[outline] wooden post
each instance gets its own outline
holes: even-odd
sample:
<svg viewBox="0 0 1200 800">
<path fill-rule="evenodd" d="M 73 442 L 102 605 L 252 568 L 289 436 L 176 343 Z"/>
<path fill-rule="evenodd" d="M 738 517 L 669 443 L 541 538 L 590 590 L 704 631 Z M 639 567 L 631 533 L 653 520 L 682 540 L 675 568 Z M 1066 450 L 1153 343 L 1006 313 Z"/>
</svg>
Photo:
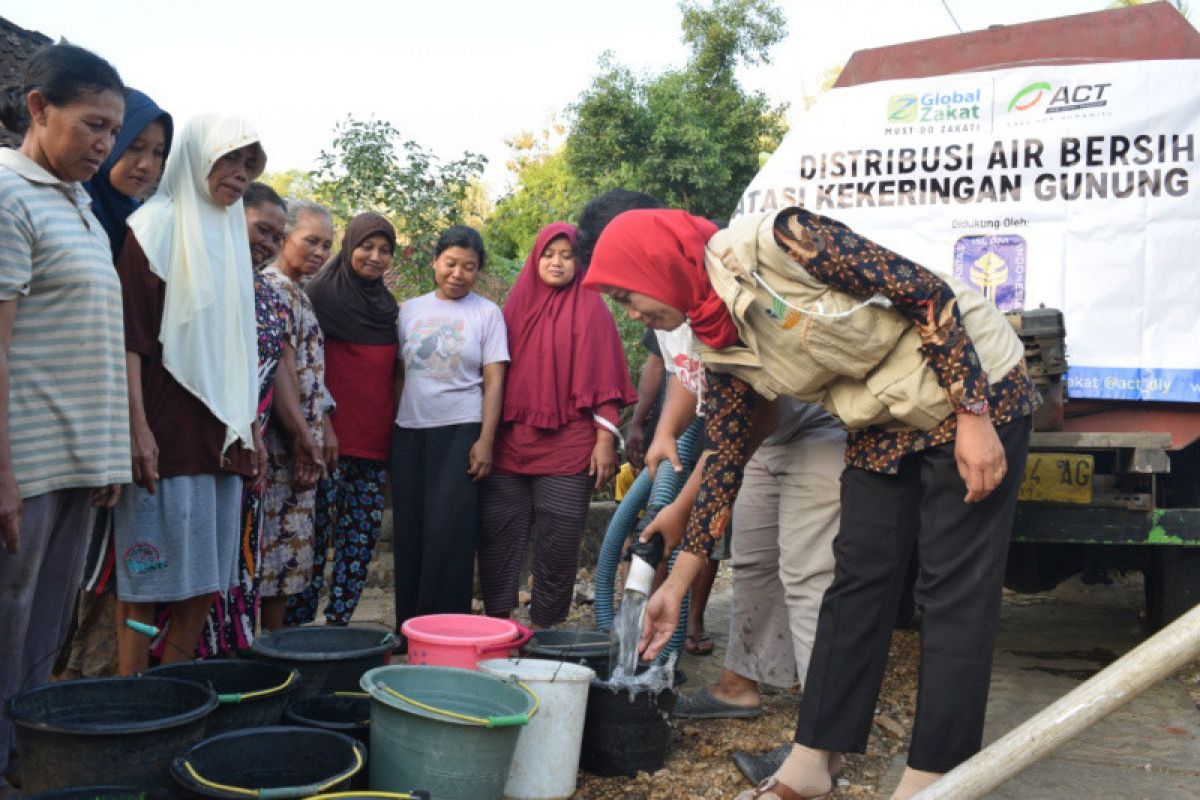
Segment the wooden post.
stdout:
<svg viewBox="0 0 1200 800">
<path fill-rule="evenodd" d="M 915 796 L 914 800 L 968 800 L 981 797 L 1044 757 L 1148 688 L 1200 656 L 1200 609 L 1200 604 L 1099 673 L 1004 736 Z"/>
</svg>

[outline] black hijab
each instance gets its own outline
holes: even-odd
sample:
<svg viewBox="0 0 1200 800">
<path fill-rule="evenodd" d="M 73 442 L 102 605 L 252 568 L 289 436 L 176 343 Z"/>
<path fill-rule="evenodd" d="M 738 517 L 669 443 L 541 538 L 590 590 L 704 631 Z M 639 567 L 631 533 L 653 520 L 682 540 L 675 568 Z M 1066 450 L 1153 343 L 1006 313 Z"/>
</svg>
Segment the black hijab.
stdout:
<svg viewBox="0 0 1200 800">
<path fill-rule="evenodd" d="M 395 230 L 387 219 L 377 213 L 364 213 L 353 218 L 347 226 L 339 251 L 312 280 L 306 289 L 325 337 L 358 344 L 393 344 L 398 342 L 397 328 L 398 304 L 381 279 L 365 279 L 354 273 L 351 264 L 351 255 L 355 248 L 372 235 L 383 235 L 395 249 L 396 241 Z"/>
</svg>

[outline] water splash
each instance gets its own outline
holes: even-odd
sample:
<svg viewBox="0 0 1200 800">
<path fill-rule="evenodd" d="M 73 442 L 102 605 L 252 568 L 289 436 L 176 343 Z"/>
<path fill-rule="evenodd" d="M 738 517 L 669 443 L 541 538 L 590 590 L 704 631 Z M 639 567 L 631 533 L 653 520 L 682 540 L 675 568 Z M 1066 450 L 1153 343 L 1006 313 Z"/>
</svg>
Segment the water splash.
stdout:
<svg viewBox="0 0 1200 800">
<path fill-rule="evenodd" d="M 645 593 L 627 587 L 623 594 L 622 601 L 610 632 L 609 652 L 610 676 L 614 679 L 636 676 L 638 661 L 638 646 L 641 634 L 642 619 L 647 600 Z"/>
</svg>

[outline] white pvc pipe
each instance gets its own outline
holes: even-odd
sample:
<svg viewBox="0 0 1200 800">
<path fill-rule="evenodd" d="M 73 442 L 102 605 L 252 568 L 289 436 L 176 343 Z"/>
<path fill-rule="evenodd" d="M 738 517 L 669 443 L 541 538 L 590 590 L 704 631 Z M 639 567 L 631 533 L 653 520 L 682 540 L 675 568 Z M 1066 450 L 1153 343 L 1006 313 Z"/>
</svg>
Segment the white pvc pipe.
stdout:
<svg viewBox="0 0 1200 800">
<path fill-rule="evenodd" d="M 969 800 L 983 796 L 1128 702 L 1148 688 L 1200 656 L 1200 604 L 1093 677 L 968 760 L 916 795 L 913 800 Z"/>
</svg>

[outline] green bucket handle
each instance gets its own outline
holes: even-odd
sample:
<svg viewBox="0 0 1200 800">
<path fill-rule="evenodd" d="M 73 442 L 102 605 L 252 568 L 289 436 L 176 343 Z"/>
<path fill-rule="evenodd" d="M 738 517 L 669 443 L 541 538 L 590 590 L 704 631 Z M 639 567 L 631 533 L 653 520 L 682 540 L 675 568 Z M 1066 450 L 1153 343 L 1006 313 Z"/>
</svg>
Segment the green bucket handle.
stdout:
<svg viewBox="0 0 1200 800">
<path fill-rule="evenodd" d="M 352 750 L 355 762 L 351 767 L 329 780 L 304 786 L 253 789 L 223 784 L 208 779 L 199 774 L 187 758 L 177 758 L 175 762 L 178 770 L 185 773 L 189 778 L 205 788 L 220 791 L 239 796 L 269 800 L 273 798 L 293 798 L 299 795 L 303 796 L 318 795 L 357 774 L 362 768 L 365 762 L 363 745 L 356 741 Z"/>
<path fill-rule="evenodd" d="M 240 693 L 236 693 L 218 694 L 219 703 L 223 705 L 232 704 L 240 704 L 241 702 L 275 694 L 286 690 L 296 679 L 298 674 L 296 670 L 292 669 L 289 673 L 287 679 L 281 684 L 277 686 L 255 691 Z"/>
<path fill-rule="evenodd" d="M 376 687 L 408 704 L 426 711 L 487 728 L 522 726 L 527 725 L 540 708 L 540 701 L 538 697 L 524 682 L 517 680 L 516 684 L 533 698 L 533 708 L 527 713 L 486 717 L 479 717 L 460 713 L 428 705 L 408 697 L 398 692 L 381 682 L 376 682 Z"/>
</svg>

